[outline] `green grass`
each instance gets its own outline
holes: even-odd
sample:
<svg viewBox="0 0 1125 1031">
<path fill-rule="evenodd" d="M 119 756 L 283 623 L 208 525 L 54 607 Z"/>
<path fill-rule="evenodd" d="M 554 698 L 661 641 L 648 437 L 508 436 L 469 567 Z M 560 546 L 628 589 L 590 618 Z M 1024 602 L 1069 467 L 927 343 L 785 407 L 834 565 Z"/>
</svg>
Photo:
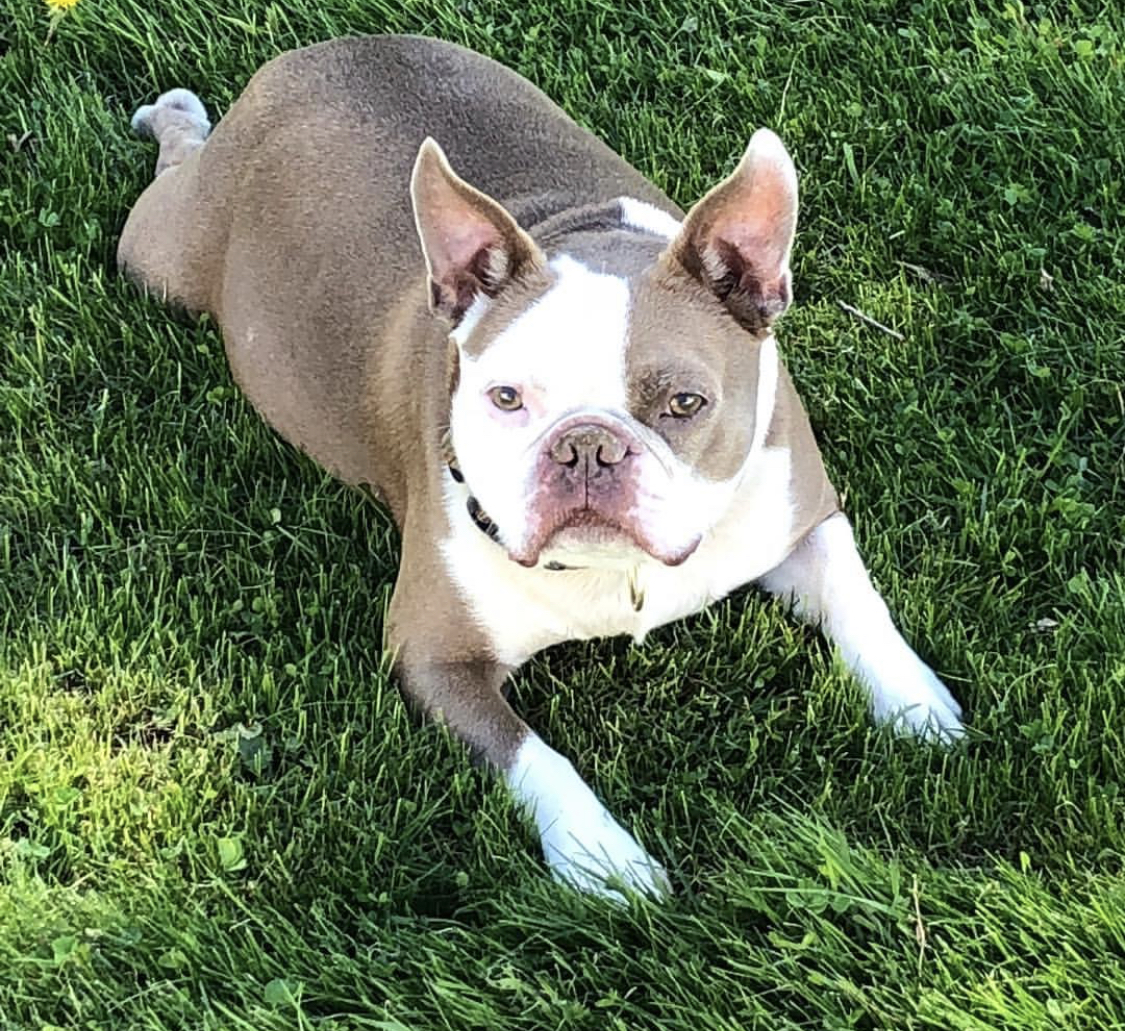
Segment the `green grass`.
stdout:
<svg viewBox="0 0 1125 1031">
<path fill-rule="evenodd" d="M 1125 464 L 1125 19 L 1119 6 L 919 3 L 453 2 L 199 0 L 190 4 L 84 0 L 48 42 L 46 8 L 30 0 L 7 0 L 0 30 L 0 131 L 0 194 L 0 1029 L 691 1029 L 1125 1029 Z M 231 385 L 215 328 L 180 324 L 114 275 L 114 241 L 155 157 L 127 128 L 130 110 L 172 84 L 192 87 L 221 112 L 261 62 L 283 49 L 347 32 L 416 30 L 465 42 L 521 70 L 686 205 L 731 167 L 754 126 L 770 124 L 787 140 L 802 174 L 804 205 L 795 266 L 797 301 L 780 338 L 877 581 L 910 637 L 965 702 L 973 741 L 950 754 L 896 739 L 869 726 L 860 696 L 818 637 L 749 591 L 638 646 L 619 641 L 560 648 L 520 672 L 515 703 L 671 869 L 675 899 L 620 908 L 570 894 L 542 874 L 531 830 L 452 739 L 409 718 L 377 651 L 397 550 L 388 518 L 272 437 Z M 901 331 L 901 343 L 844 313 L 840 300 Z"/>
</svg>

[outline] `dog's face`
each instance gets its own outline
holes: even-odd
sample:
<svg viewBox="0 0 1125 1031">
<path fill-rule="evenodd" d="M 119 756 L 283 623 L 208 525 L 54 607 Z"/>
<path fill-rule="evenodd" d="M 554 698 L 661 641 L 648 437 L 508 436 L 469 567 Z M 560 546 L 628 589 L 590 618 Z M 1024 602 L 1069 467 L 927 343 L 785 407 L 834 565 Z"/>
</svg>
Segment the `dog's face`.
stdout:
<svg viewBox="0 0 1125 1031">
<path fill-rule="evenodd" d="M 430 272 L 434 310 L 455 323 L 450 430 L 461 471 L 513 561 L 530 566 L 542 561 L 589 565 L 635 564 L 645 556 L 669 565 L 681 564 L 730 507 L 752 456 L 765 445 L 777 376 L 777 356 L 769 325 L 789 301 L 788 259 L 796 213 L 796 181 L 791 162 L 776 136 L 758 133 L 735 174 L 694 207 L 682 225 L 637 201 L 619 204 L 619 223 L 569 233 L 548 256 L 493 202 L 455 178 L 437 149 L 424 146 L 413 179 L 415 210 Z"/>
</svg>

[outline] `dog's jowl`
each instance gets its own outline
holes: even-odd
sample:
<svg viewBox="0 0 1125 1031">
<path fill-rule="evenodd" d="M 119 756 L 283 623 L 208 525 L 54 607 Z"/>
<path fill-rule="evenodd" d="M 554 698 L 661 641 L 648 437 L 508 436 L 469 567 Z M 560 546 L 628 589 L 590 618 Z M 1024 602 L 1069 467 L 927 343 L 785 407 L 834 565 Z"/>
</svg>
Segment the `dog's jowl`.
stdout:
<svg viewBox="0 0 1125 1031">
<path fill-rule="evenodd" d="M 797 178 L 782 141 L 765 129 L 755 133 L 734 172 L 684 214 L 660 191 L 517 74 L 463 48 L 419 37 L 379 37 L 331 42 L 284 55 L 262 68 L 212 134 L 205 108 L 192 93 L 176 89 L 138 111 L 133 123 L 160 143 L 157 175 L 130 214 L 120 243 L 119 264 L 150 291 L 219 321 L 235 379 L 271 426 L 344 481 L 371 486 L 388 505 L 401 530 L 401 565 L 385 632 L 403 690 L 498 769 L 535 819 L 553 873 L 589 891 L 612 892 L 614 882 L 657 893 L 668 887 L 664 871 L 607 811 L 566 758 L 546 745 L 509 707 L 500 689 L 513 670 L 539 650 L 565 640 L 647 632 L 755 580 L 823 628 L 869 693 L 875 716 L 946 741 L 961 734 L 958 703 L 900 636 L 865 570 L 771 330 L 791 298 L 789 260 L 797 216 Z"/>
</svg>

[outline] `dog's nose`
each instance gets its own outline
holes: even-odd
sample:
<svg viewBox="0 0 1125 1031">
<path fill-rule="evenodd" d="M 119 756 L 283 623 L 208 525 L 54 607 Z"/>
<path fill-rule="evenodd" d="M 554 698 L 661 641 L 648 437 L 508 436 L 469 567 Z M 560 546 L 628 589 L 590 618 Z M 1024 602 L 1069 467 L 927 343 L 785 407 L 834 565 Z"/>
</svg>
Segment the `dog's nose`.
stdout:
<svg viewBox="0 0 1125 1031">
<path fill-rule="evenodd" d="M 604 426 L 590 424 L 576 426 L 562 434 L 549 448 L 550 457 L 559 465 L 593 472 L 598 468 L 612 467 L 622 462 L 630 454 L 628 444 Z"/>
</svg>

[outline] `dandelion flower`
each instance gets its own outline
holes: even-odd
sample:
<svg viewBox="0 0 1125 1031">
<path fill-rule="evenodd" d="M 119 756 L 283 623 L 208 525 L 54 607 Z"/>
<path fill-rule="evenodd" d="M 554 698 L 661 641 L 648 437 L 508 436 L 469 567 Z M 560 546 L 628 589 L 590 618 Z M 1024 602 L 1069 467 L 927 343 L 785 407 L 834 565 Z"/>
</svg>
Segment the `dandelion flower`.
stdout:
<svg viewBox="0 0 1125 1031">
<path fill-rule="evenodd" d="M 75 8 L 80 0 L 44 0 L 48 11 L 48 27 L 46 37 L 47 43 L 51 41 L 60 24 Z"/>
</svg>

